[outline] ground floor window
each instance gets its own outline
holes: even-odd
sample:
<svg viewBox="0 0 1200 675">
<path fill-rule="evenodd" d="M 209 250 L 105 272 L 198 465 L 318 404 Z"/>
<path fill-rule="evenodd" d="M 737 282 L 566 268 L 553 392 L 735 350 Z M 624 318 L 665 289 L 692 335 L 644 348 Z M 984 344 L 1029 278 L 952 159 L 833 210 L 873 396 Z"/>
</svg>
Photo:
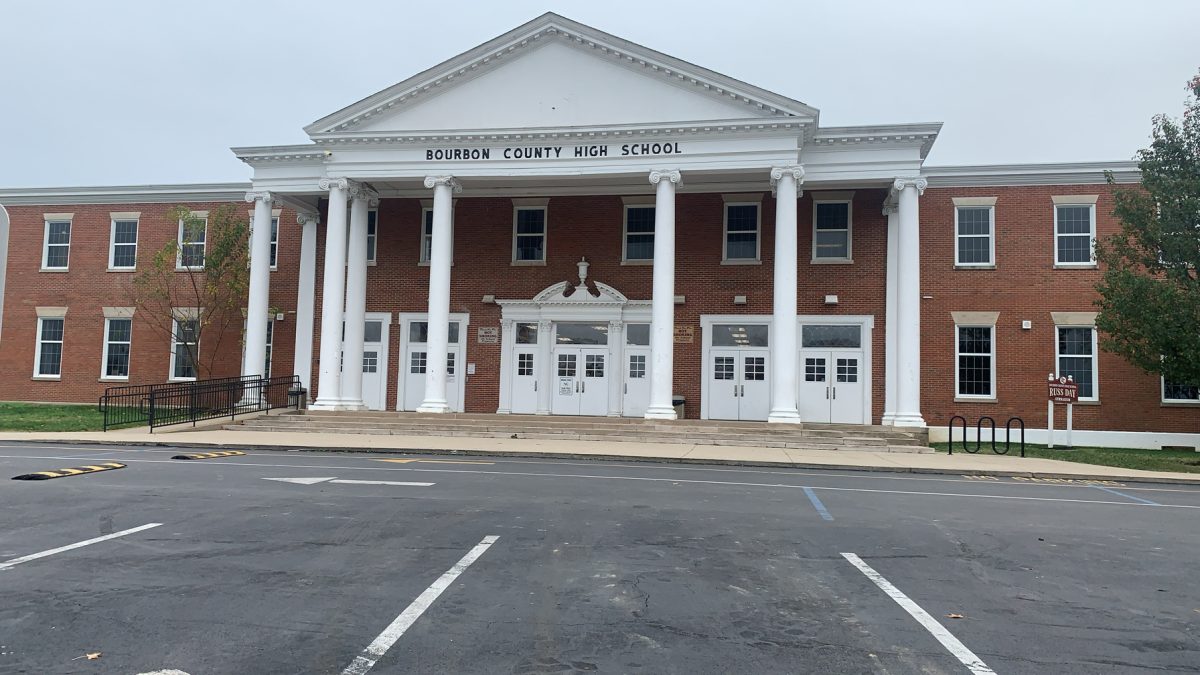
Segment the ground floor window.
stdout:
<svg viewBox="0 0 1200 675">
<path fill-rule="evenodd" d="M 1164 378 L 1162 380 L 1162 398 L 1163 402 L 1200 402 L 1200 384 L 1177 382 Z"/>
<path fill-rule="evenodd" d="M 106 318 L 104 352 L 104 378 L 125 379 L 129 378 L 132 323 L 132 319 L 128 318 Z"/>
<path fill-rule="evenodd" d="M 171 367 L 172 379 L 183 380 L 194 380 L 197 376 L 196 362 L 198 358 L 198 352 L 199 324 L 198 319 L 176 319 L 173 323 L 173 339 L 171 357 Z"/>
<path fill-rule="evenodd" d="M 1097 353 L 1095 327 L 1072 327 L 1058 326 L 1057 331 L 1056 351 L 1057 373 L 1058 377 L 1071 377 L 1078 386 L 1078 395 L 1081 400 L 1098 400 L 1096 357 Z"/>
<path fill-rule="evenodd" d="M 64 318 L 38 318 L 38 341 L 36 354 L 35 373 L 41 377 L 60 377 L 63 350 Z"/>
<path fill-rule="evenodd" d="M 956 381 L 956 396 L 963 397 L 993 398 L 995 394 L 994 384 L 995 376 L 995 350 L 992 326 L 957 326 Z"/>
</svg>

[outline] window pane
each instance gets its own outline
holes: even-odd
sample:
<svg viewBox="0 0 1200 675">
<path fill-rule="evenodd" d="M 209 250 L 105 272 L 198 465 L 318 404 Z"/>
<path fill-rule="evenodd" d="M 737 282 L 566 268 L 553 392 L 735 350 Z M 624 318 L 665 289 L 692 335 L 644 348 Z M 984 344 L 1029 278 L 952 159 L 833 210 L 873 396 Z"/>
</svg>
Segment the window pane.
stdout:
<svg viewBox="0 0 1200 675">
<path fill-rule="evenodd" d="M 714 380 L 734 380 L 734 357 L 729 357 L 719 356 L 714 358 Z"/>
<path fill-rule="evenodd" d="M 608 323 L 593 324 L 583 323 L 557 323 L 556 328 L 556 344 L 603 345 L 608 344 Z"/>
<path fill-rule="evenodd" d="M 958 341 L 958 349 L 960 353 L 981 354 L 991 354 L 991 328 L 987 327 L 960 327 L 958 331 L 959 336 Z"/>
<path fill-rule="evenodd" d="M 428 339 L 428 324 L 424 321 L 414 321 L 409 324 L 409 342 L 416 343 L 426 343 Z"/>
<path fill-rule="evenodd" d="M 127 377 L 128 375 L 130 344 L 109 344 L 105 371 L 105 375 L 109 377 Z"/>
<path fill-rule="evenodd" d="M 55 221 L 49 223 L 48 244 L 69 244 L 70 240 L 71 221 Z"/>
<path fill-rule="evenodd" d="M 47 247 L 46 262 L 46 266 L 49 268 L 67 267 L 69 247 L 64 245 L 53 245 Z"/>
<path fill-rule="evenodd" d="M 61 365 L 62 345 L 59 341 L 50 343 L 43 343 L 40 348 L 39 375 L 61 375 Z"/>
<path fill-rule="evenodd" d="M 727 229 L 729 233 L 738 232 L 756 232 L 758 228 L 758 206 L 752 204 L 748 205 L 729 205 L 726 207 L 727 221 Z"/>
<path fill-rule="evenodd" d="M 1082 357 L 1073 356 L 1069 357 L 1060 357 L 1059 376 L 1071 376 L 1078 386 L 1078 393 L 1081 398 L 1089 398 L 1094 396 L 1092 376 L 1093 370 L 1093 362 L 1091 357 Z"/>
<path fill-rule="evenodd" d="M 1059 206 L 1057 208 L 1058 220 L 1057 225 L 1059 234 L 1091 234 L 1091 206 Z"/>
<path fill-rule="evenodd" d="M 979 355 L 959 355 L 959 394 L 966 396 L 991 396 L 991 357 Z"/>
<path fill-rule="evenodd" d="M 110 319 L 108 322 L 108 340 L 111 342 L 129 342 L 131 335 L 131 319 Z"/>
<path fill-rule="evenodd" d="M 367 228 L 368 236 L 374 236 L 377 232 L 378 210 L 368 210 L 367 217 Z"/>
<path fill-rule="evenodd" d="M 826 382 L 826 367 L 824 358 L 805 358 L 805 381 L 812 382 Z"/>
<path fill-rule="evenodd" d="M 544 237 L 540 235 L 534 236 L 517 236 L 517 260 L 526 261 L 539 261 L 543 259 L 543 251 Z"/>
<path fill-rule="evenodd" d="M 517 211 L 517 234 L 540 234 L 544 233 L 545 223 L 545 211 L 542 209 L 521 209 Z"/>
<path fill-rule="evenodd" d="M 757 232 L 731 232 L 727 234 L 726 257 L 731 260 L 738 259 L 753 259 L 757 258 Z"/>
<path fill-rule="evenodd" d="M 113 255 L 113 267 L 134 267 L 136 263 L 136 245 L 132 244 L 120 244 L 114 246 Z"/>
<path fill-rule="evenodd" d="M 857 325 L 803 325 L 801 332 L 802 347 L 811 348 L 861 348 L 861 328 Z"/>
<path fill-rule="evenodd" d="M 185 320 L 177 321 L 176 338 L 176 342 L 194 342 L 198 331 L 198 323 L 196 319 Z"/>
<path fill-rule="evenodd" d="M 626 260 L 652 260 L 654 251 L 654 235 L 631 235 L 627 235 L 626 252 Z"/>
<path fill-rule="evenodd" d="M 1163 389 L 1163 398 L 1167 400 L 1200 400 L 1200 385 L 1179 383 L 1164 380 Z"/>
<path fill-rule="evenodd" d="M 459 343 L 459 322 L 455 321 L 450 321 L 448 327 L 448 343 L 453 344 Z"/>
<path fill-rule="evenodd" d="M 1082 327 L 1065 327 L 1058 329 L 1059 341 L 1059 355 L 1092 355 L 1092 328 Z"/>
<path fill-rule="evenodd" d="M 848 258 L 848 231 L 819 231 L 815 233 L 816 235 L 816 258 Z"/>
<path fill-rule="evenodd" d="M 1091 236 L 1083 236 L 1073 235 L 1071 236 L 1058 236 L 1057 241 L 1057 260 L 1061 263 L 1091 263 Z"/>
<path fill-rule="evenodd" d="M 186 346 L 182 344 L 176 347 L 174 377 L 179 378 L 195 378 L 195 369 L 192 360 L 192 356 L 190 351 Z"/>
<path fill-rule="evenodd" d="M 958 239 L 958 262 L 963 264 L 986 263 L 990 263 L 990 244 L 989 237 L 970 236 L 960 236 Z"/>
<path fill-rule="evenodd" d="M 958 235 L 990 235 L 990 221 L 991 209 L 987 207 L 962 207 L 958 210 Z"/>
<path fill-rule="evenodd" d="M 727 325 L 717 324 L 712 327 L 712 346 L 741 346 L 764 347 L 768 346 L 768 327 L 764 325 Z"/>
<path fill-rule="evenodd" d="M 64 319 L 42 319 L 41 338 L 44 341 L 61 341 L 63 338 L 64 324 Z"/>
<path fill-rule="evenodd" d="M 637 346 L 649 346 L 649 338 L 650 324 L 626 324 L 626 344 Z"/>
<path fill-rule="evenodd" d="M 646 355 L 630 355 L 629 360 L 629 379 L 644 379 L 646 375 Z"/>
<path fill-rule="evenodd" d="M 538 323 L 516 323 L 516 344 L 536 344 L 538 337 Z"/>
<path fill-rule="evenodd" d="M 118 244 L 129 244 L 136 243 L 137 239 L 137 233 L 138 221 L 134 220 L 128 221 L 115 221 L 114 242 Z"/>
<path fill-rule="evenodd" d="M 849 221 L 849 203 L 820 203 L 816 205 L 816 229 L 821 230 L 828 230 L 847 229 Z"/>
<path fill-rule="evenodd" d="M 627 223 L 627 232 L 632 233 L 653 233 L 654 229 L 655 207 L 630 207 L 626 209 Z"/>
<path fill-rule="evenodd" d="M 365 322 L 364 327 L 364 342 L 373 343 L 380 342 L 382 339 L 382 322 L 375 320 L 370 320 Z"/>
<path fill-rule="evenodd" d="M 856 383 L 858 380 L 858 359 L 854 358 L 838 358 L 836 361 L 836 381 L 846 383 Z"/>
<path fill-rule="evenodd" d="M 744 357 L 744 366 L 743 377 L 744 381 L 765 381 L 765 357 L 758 356 L 754 357 Z"/>
</svg>

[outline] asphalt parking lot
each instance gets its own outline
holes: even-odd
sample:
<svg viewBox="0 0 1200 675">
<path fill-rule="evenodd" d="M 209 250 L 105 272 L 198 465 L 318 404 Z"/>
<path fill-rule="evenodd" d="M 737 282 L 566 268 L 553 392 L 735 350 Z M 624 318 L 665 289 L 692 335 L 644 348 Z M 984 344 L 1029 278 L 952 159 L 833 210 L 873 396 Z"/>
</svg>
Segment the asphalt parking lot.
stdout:
<svg viewBox="0 0 1200 675">
<path fill-rule="evenodd" d="M 666 464 L 274 452 L 189 461 L 170 459 L 181 450 L 57 445 L 0 446 L 0 673 L 433 673 L 1073 673 L 1196 672 L 1200 665 L 1200 588 L 1193 569 L 1200 558 L 1200 488 L 1176 485 L 1062 483 L 1001 478 L 688 466 Z M 9 481 L 14 475 L 106 461 L 125 463 L 125 468 L 41 481 Z"/>
</svg>

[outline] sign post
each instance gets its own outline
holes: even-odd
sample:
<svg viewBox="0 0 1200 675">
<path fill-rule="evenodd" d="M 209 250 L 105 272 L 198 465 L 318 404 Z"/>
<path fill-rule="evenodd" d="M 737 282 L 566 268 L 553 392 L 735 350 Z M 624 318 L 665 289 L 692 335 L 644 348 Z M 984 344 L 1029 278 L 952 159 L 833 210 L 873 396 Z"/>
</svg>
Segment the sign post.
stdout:
<svg viewBox="0 0 1200 675">
<path fill-rule="evenodd" d="M 1078 399 L 1078 385 L 1074 381 L 1072 376 L 1064 376 L 1056 377 L 1052 372 L 1048 376 L 1048 409 L 1047 448 L 1053 448 L 1054 414 L 1054 407 L 1056 403 L 1066 404 L 1067 408 L 1066 412 L 1065 447 L 1072 448 L 1071 436 L 1073 425 L 1073 405 Z"/>
</svg>

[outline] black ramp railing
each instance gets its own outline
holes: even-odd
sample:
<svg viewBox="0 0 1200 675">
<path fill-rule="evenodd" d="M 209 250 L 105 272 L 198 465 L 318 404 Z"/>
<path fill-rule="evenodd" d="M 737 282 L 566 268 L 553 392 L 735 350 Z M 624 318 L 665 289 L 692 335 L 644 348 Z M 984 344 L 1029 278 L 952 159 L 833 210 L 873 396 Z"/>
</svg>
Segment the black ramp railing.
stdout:
<svg viewBox="0 0 1200 675">
<path fill-rule="evenodd" d="M 283 408 L 299 408 L 304 395 L 297 375 L 268 378 L 247 376 L 147 385 L 136 385 L 108 388 L 99 401 L 99 410 L 103 415 L 104 431 L 111 427 L 144 424 L 152 428 L 206 420 Z"/>
</svg>

